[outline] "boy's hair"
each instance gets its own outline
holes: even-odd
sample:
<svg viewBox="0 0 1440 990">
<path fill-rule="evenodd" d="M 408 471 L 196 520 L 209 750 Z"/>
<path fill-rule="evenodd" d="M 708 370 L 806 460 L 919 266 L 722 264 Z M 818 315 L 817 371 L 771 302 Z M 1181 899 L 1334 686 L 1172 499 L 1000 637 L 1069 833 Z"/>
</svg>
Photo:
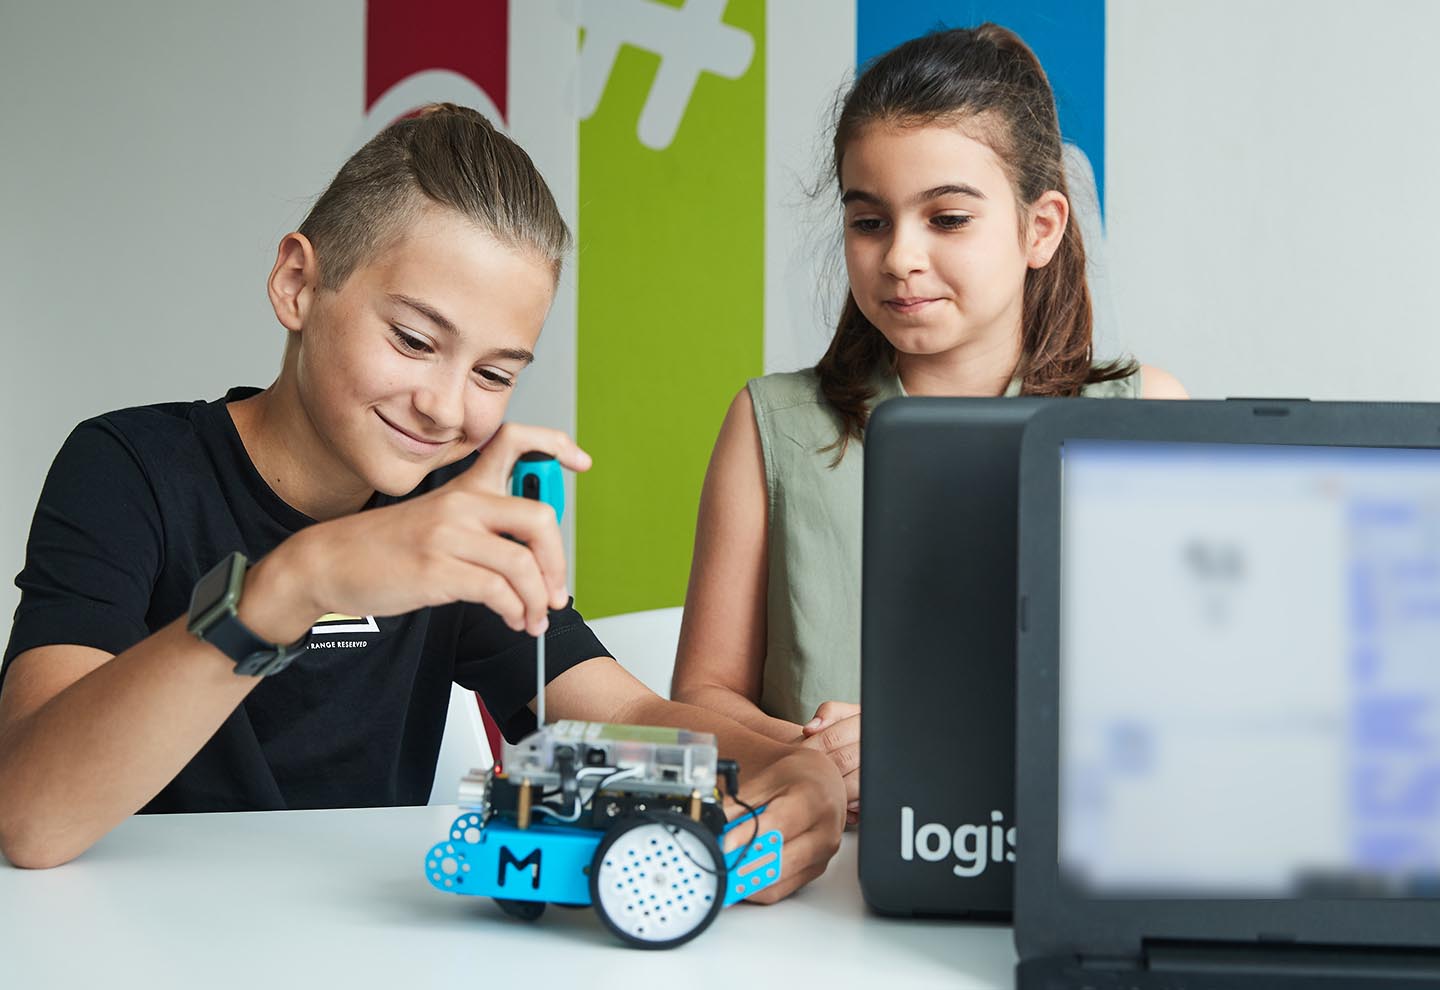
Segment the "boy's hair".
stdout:
<svg viewBox="0 0 1440 990">
<path fill-rule="evenodd" d="M 348 159 L 297 229 L 315 245 L 322 287 L 334 290 L 432 203 L 454 210 L 509 247 L 531 250 L 550 264 L 557 279 L 572 237 L 544 180 L 526 152 L 473 109 L 442 102 L 389 125 Z"/>
<path fill-rule="evenodd" d="M 863 128 L 875 123 L 909 126 L 966 124 L 975 130 L 998 156 L 1010 180 L 1020 210 L 1022 235 L 1026 224 L 1026 208 L 1049 189 L 1068 195 L 1054 95 L 1037 57 L 1014 32 L 988 22 L 972 29 L 944 30 L 905 42 L 871 62 L 844 99 L 836 122 L 833 149 L 837 185 L 846 148 Z M 1021 376 L 1024 395 L 1075 396 L 1084 384 L 1126 377 L 1135 371 L 1132 361 L 1093 366 L 1093 320 L 1081 233 L 1072 215 L 1056 253 L 1045 267 L 1028 269 L 1023 290 Z M 850 439 L 862 439 L 876 369 L 895 370 L 896 351 L 859 309 L 852 294 L 847 295 L 834 338 L 817 367 L 822 393 L 841 417 L 837 462 Z"/>
</svg>

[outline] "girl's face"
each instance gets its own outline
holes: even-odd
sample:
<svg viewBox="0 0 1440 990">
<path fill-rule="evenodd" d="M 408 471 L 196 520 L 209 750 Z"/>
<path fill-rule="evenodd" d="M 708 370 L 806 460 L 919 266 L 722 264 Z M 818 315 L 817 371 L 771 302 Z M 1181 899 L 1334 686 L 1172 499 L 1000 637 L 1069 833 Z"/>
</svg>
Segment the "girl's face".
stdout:
<svg viewBox="0 0 1440 990">
<path fill-rule="evenodd" d="M 862 129 L 843 151 L 841 189 L 845 212 L 845 254 L 851 292 L 860 310 L 903 355 L 937 355 L 961 349 L 1010 348 L 1018 358 L 1025 274 L 1037 259 L 1029 237 L 1024 237 L 1011 184 L 993 150 L 951 125 L 902 126 L 874 124 Z"/>
<path fill-rule="evenodd" d="M 529 363 L 554 292 L 552 268 L 535 254 L 508 247 L 451 210 L 425 210 L 393 244 L 356 269 L 338 290 L 313 292 L 299 332 L 296 377 L 301 404 L 312 425 L 354 483 L 392 495 L 408 493 L 431 471 L 465 457 L 489 439 L 499 427 L 517 377 Z"/>
</svg>

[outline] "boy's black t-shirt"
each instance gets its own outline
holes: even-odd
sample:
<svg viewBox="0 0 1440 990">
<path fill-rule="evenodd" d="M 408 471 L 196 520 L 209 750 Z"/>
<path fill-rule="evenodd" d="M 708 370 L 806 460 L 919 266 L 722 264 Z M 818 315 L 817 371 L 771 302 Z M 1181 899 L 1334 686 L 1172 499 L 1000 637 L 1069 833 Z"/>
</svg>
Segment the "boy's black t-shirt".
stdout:
<svg viewBox="0 0 1440 990">
<path fill-rule="evenodd" d="M 216 402 L 170 403 L 117 411 L 82 423 L 67 439 L 49 472 L 32 523 L 24 569 L 15 580 L 22 594 L 0 671 L 0 690 L 13 657 L 39 646 L 74 643 L 118 654 L 187 612 L 194 583 L 226 555 L 237 549 L 254 562 L 313 520 L 286 504 L 264 481 L 244 449 L 225 404 L 257 393 L 240 387 Z M 453 680 L 479 693 L 507 736 L 514 739 L 535 725 L 527 705 L 534 694 L 534 639 L 509 629 L 493 611 L 479 605 L 456 604 L 393 617 L 327 616 L 316 624 L 310 649 L 283 672 L 260 683 L 181 772 L 142 811 L 153 812 L 269 810 L 425 804 L 431 788 Z M 547 640 L 547 679 L 606 651 L 573 608 L 552 614 Z M 473 456 L 430 475 L 406 499 L 433 489 L 469 466 Z M 405 500 L 376 494 L 366 509 Z"/>
</svg>

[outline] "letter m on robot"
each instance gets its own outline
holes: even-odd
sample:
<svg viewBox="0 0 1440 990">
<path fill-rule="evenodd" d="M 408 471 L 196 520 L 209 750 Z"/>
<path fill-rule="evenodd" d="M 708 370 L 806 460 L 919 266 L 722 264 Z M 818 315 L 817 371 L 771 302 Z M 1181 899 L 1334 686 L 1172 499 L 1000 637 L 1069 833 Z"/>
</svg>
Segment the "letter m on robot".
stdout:
<svg viewBox="0 0 1440 990">
<path fill-rule="evenodd" d="M 532 851 L 522 859 L 517 859 L 508 846 L 501 846 L 499 852 L 497 884 L 502 890 L 505 886 L 507 869 L 513 868 L 518 871 L 523 871 L 533 867 L 532 890 L 540 887 L 542 850 L 537 848 Z"/>
</svg>

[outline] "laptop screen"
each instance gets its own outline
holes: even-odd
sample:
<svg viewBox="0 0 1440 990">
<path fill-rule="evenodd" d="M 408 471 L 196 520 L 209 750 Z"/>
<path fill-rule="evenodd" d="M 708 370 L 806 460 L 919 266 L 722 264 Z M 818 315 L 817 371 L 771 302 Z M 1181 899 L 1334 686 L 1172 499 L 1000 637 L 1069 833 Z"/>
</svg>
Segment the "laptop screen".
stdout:
<svg viewBox="0 0 1440 990">
<path fill-rule="evenodd" d="M 1060 774 L 1058 855 L 1062 872 L 1091 896 L 1132 897 L 1440 896 L 1440 450 L 1083 440 L 1063 444 L 1060 603 Z"/>
</svg>

